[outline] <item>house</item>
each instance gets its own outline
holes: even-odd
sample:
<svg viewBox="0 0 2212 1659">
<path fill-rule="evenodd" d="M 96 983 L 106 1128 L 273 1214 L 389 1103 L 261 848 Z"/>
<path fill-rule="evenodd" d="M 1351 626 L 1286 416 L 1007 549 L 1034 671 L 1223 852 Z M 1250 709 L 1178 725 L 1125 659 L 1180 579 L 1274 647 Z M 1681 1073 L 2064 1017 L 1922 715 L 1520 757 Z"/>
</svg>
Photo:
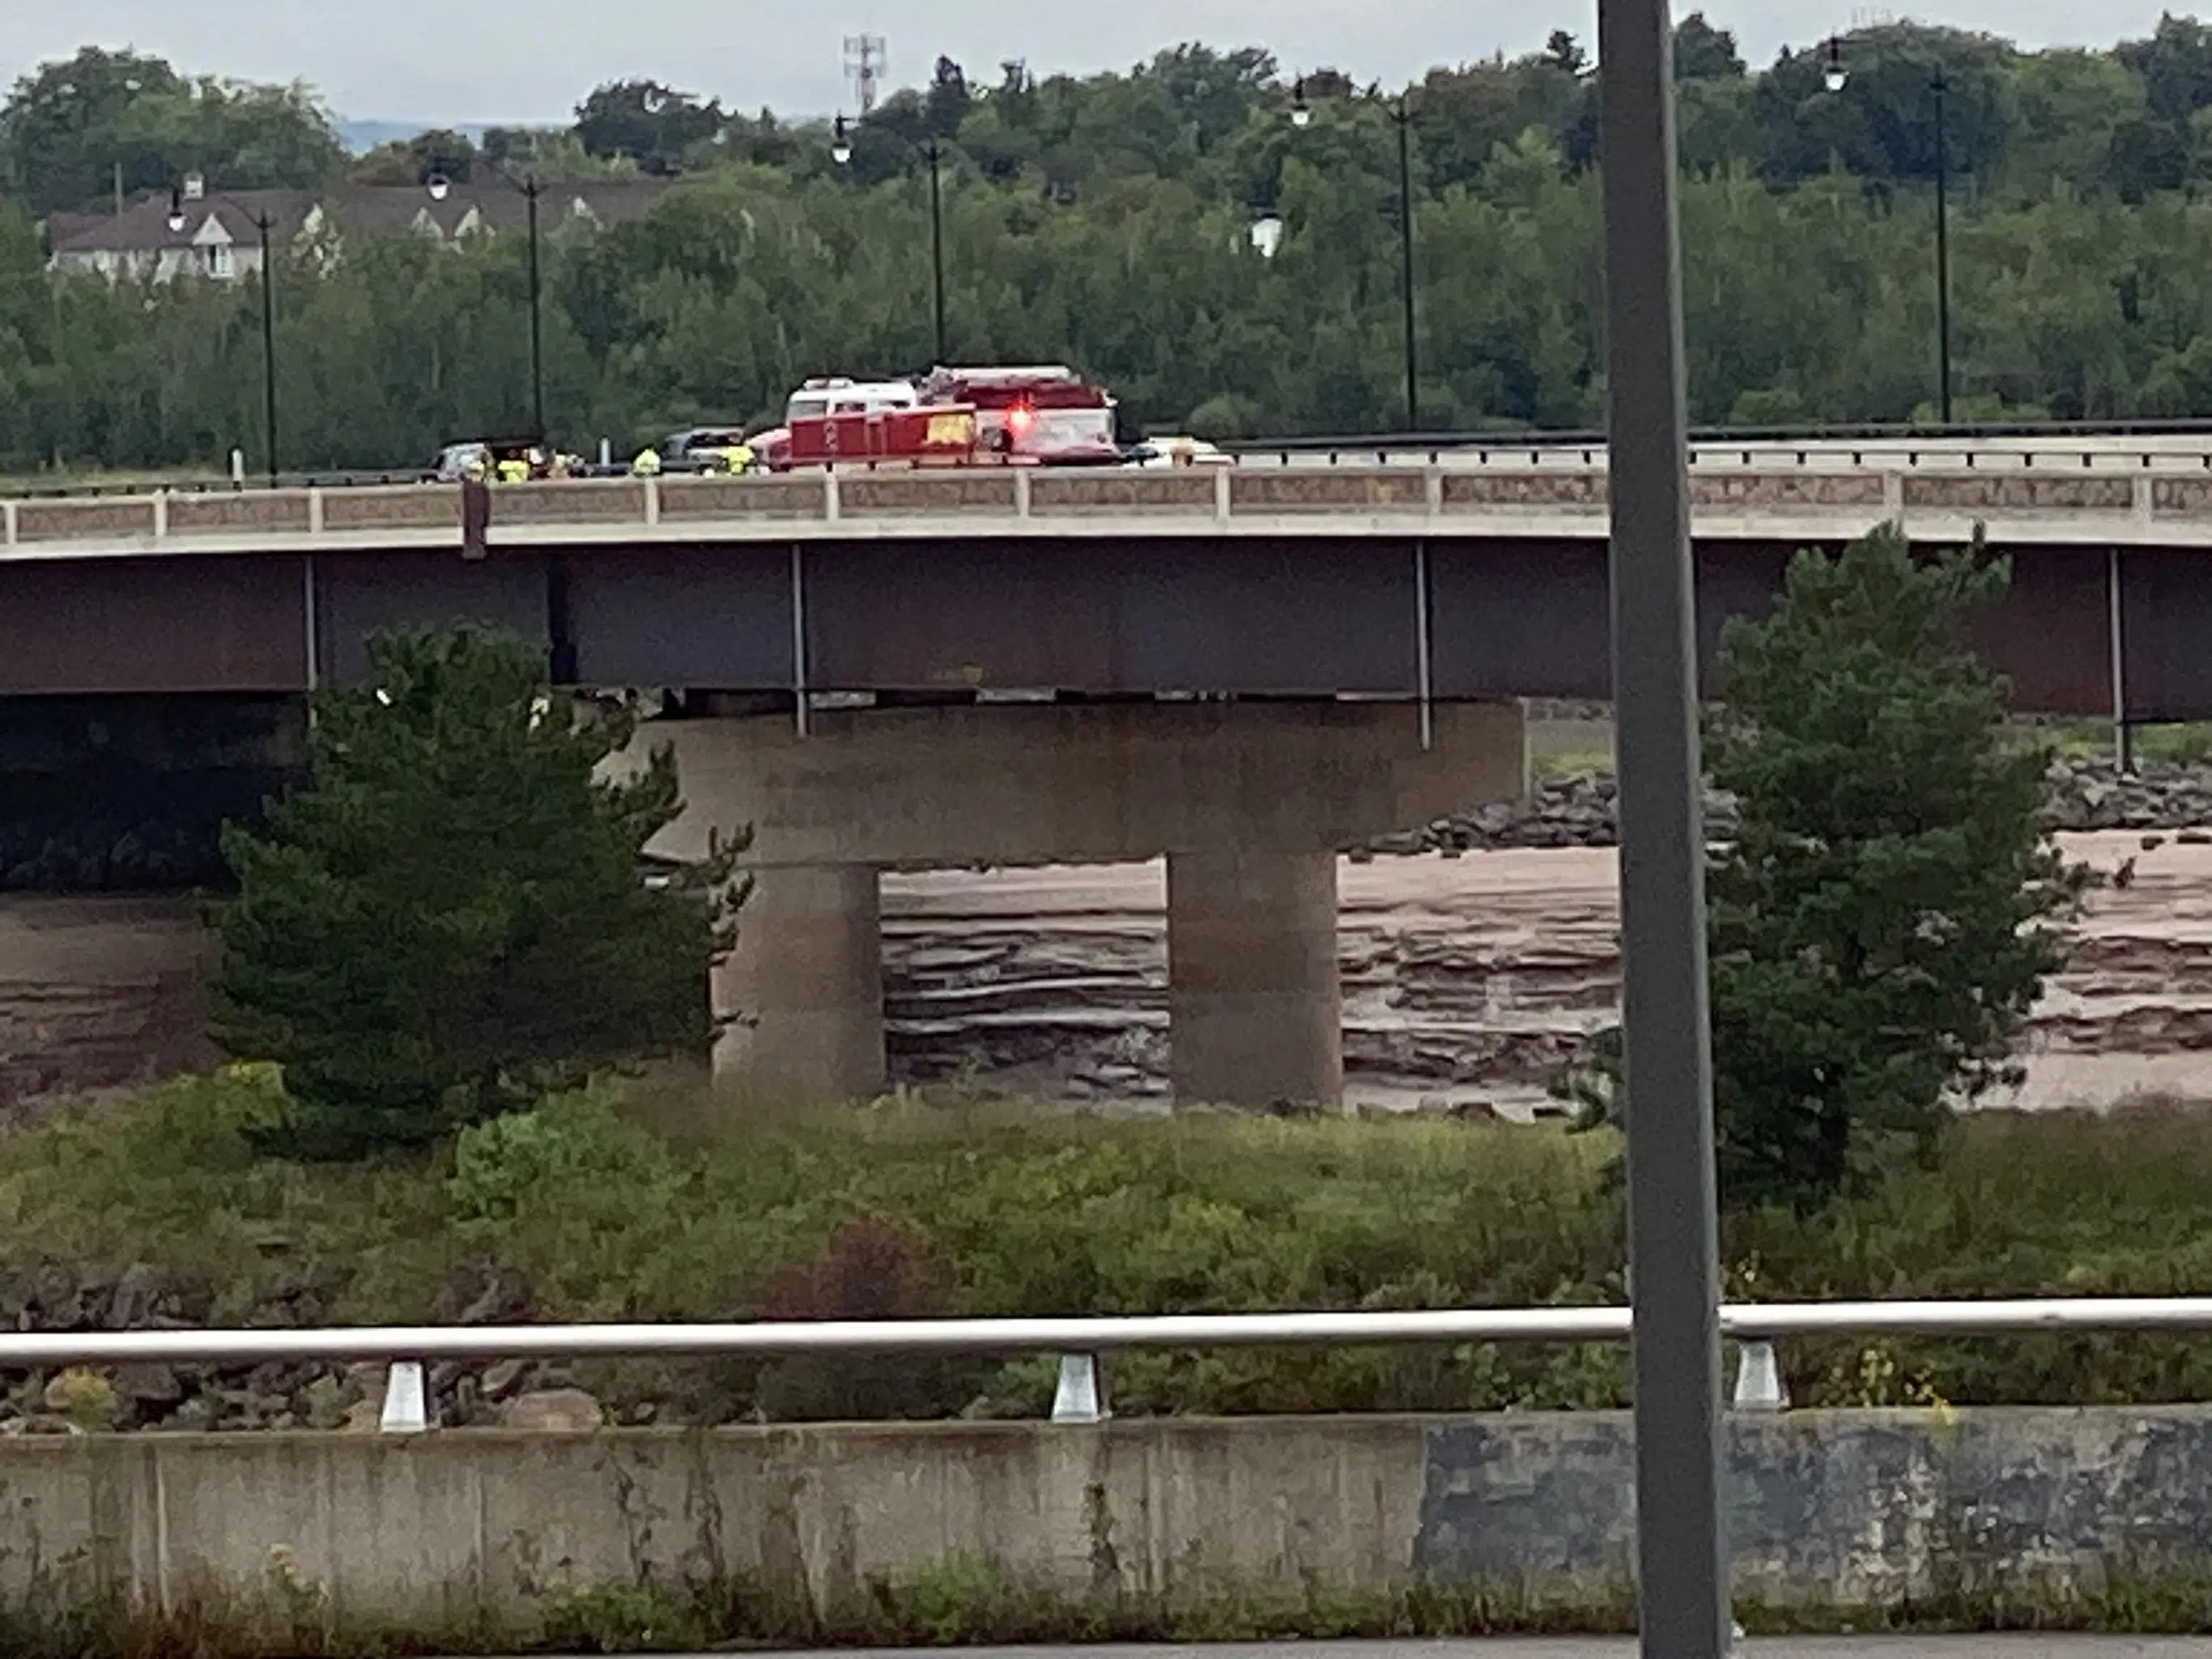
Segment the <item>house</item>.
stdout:
<svg viewBox="0 0 2212 1659">
<path fill-rule="evenodd" d="M 257 274 L 261 264 L 261 223 L 266 218 L 272 247 L 289 245 L 324 234 L 415 232 L 456 246 L 473 237 L 522 232 L 528 222 L 528 204 L 523 191 L 502 182 L 453 185 L 437 196 L 422 187 L 352 185 L 324 193 L 286 190 L 209 191 L 198 179 L 187 179 L 174 197 L 155 197 L 130 206 L 118 215 L 54 215 L 46 224 L 51 269 L 163 282 L 183 275 L 232 282 Z M 643 214 L 668 186 L 665 179 L 543 185 L 539 201 L 540 233 L 550 237 L 576 228 L 606 228 Z"/>
</svg>

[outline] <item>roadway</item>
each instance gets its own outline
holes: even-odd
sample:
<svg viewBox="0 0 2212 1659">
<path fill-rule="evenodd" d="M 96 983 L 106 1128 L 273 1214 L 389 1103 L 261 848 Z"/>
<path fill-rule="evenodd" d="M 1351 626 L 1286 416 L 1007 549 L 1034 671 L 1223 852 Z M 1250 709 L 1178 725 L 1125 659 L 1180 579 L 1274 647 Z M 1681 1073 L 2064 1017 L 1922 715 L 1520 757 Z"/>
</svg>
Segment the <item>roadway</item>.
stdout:
<svg viewBox="0 0 2212 1659">
<path fill-rule="evenodd" d="M 1636 1644 L 1630 1638 L 1557 1638 L 1245 1643 L 1197 1645 L 1006 1646 L 972 1650 L 887 1650 L 875 1659 L 1637 1659 Z M 2212 1638 L 2136 1638 L 2063 1635 L 1913 1636 L 1747 1638 L 1735 1650 L 1748 1659 L 2212 1659 Z M 814 1656 L 762 1654 L 754 1659 L 814 1659 Z"/>
</svg>

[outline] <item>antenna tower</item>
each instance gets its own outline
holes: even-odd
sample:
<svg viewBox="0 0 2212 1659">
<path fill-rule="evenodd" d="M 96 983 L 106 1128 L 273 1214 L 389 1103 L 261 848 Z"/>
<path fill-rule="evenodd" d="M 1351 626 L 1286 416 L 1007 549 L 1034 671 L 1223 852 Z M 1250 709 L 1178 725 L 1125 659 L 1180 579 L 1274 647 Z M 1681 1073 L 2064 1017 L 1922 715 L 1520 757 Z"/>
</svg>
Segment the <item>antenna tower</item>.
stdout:
<svg viewBox="0 0 2212 1659">
<path fill-rule="evenodd" d="M 879 82 L 886 71 L 887 61 L 884 39 L 879 34 L 863 33 L 845 37 L 843 44 L 845 73 L 851 84 L 860 114 L 864 118 L 872 112 L 878 101 Z"/>
</svg>

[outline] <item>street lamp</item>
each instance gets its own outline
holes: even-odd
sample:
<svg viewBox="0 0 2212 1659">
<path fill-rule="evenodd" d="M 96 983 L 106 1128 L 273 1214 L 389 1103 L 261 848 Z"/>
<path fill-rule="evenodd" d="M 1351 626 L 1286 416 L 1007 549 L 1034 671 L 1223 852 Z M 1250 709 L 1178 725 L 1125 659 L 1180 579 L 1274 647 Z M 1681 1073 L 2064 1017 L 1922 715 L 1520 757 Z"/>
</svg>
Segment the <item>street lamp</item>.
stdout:
<svg viewBox="0 0 2212 1659">
<path fill-rule="evenodd" d="M 1599 0 L 1599 91 L 1607 305 L 1611 620 L 1620 786 L 1623 1017 L 1640 1641 L 1644 1659 L 1722 1659 L 1729 1650 L 1729 1565 L 1723 1529 L 1717 1203 L 1696 666 L 1696 603 L 1688 527 L 1684 362 L 1670 8 L 1666 0 Z"/>
<path fill-rule="evenodd" d="M 1949 84 L 1944 67 L 1938 63 L 1930 72 L 1929 87 L 1933 100 L 1935 151 L 1935 225 L 1939 416 L 1941 424 L 1949 425 L 1954 418 L 1952 328 L 1950 319 L 1950 281 L 1948 228 L 1948 158 L 1947 97 Z M 1850 80 L 1839 38 L 1832 35 L 1827 44 L 1822 82 L 1830 94 L 1841 93 Z"/>
<path fill-rule="evenodd" d="M 1420 427 L 1419 392 L 1413 216 L 1411 160 L 1412 111 L 1407 95 L 1401 94 L 1385 106 L 1397 131 L 1401 283 L 1405 386 L 1406 431 L 1417 434 Z M 1293 82 L 1291 119 L 1293 126 L 1303 130 L 1310 125 L 1313 113 L 1307 99 L 1305 83 L 1302 76 Z"/>
<path fill-rule="evenodd" d="M 539 201 L 543 191 L 533 172 L 520 179 L 495 162 L 479 156 L 477 163 L 487 167 L 523 194 L 526 202 L 528 251 L 527 261 L 532 398 L 532 437 L 541 445 L 546 441 L 545 391 L 543 342 L 542 265 Z M 425 179 L 426 191 L 434 203 L 447 200 L 452 187 L 450 179 L 441 171 Z"/>
<path fill-rule="evenodd" d="M 271 246 L 272 217 L 264 210 L 256 211 L 253 221 L 259 238 L 264 348 L 264 431 L 269 481 L 273 489 L 278 483 L 278 432 L 275 349 L 274 269 Z"/>
<path fill-rule="evenodd" d="M 941 163 L 942 155 L 938 137 L 932 132 L 924 146 L 917 147 L 894 131 L 892 135 L 911 152 L 920 154 L 927 160 L 929 177 L 932 240 L 933 337 L 936 364 L 941 367 L 948 362 Z M 839 167 L 849 165 L 854 155 L 853 137 L 846 118 L 841 113 L 834 120 L 830 155 Z"/>
<path fill-rule="evenodd" d="M 258 235 L 261 279 L 265 454 L 268 480 L 272 489 L 277 484 L 279 474 L 272 242 L 273 217 L 264 209 L 257 209 L 250 219 Z M 167 225 L 172 234 L 182 234 L 188 222 L 182 188 L 173 187 Z"/>
</svg>

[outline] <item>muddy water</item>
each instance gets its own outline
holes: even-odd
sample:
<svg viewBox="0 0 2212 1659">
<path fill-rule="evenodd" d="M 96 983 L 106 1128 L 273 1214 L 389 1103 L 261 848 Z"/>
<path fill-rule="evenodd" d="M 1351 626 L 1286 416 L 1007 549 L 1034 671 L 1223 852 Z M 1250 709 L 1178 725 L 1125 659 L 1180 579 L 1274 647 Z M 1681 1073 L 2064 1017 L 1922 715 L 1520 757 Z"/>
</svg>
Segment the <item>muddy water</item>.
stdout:
<svg viewBox="0 0 2212 1659">
<path fill-rule="evenodd" d="M 1528 849 L 1348 863 L 1340 870 L 1340 949 L 1348 1098 L 1396 1107 L 1485 1103 L 1517 1117 L 1543 1104 L 1547 1080 L 1583 1036 L 1613 1018 L 1618 994 L 1616 854 L 1604 849 Z M 886 876 L 884 882 L 884 966 L 894 1073 L 917 1080 L 968 1070 L 1072 1099 L 1163 1099 L 1165 1092 L 1164 873 L 1156 865 Z M 2009 1103 L 2033 1109 L 2104 1105 L 2149 1093 L 2212 1098 L 2212 848 L 2112 832 L 2066 837 L 2069 852 L 2110 871 L 2134 860 L 2127 884 L 2098 891 L 2081 927 L 2070 969 L 2050 987 L 2022 1042 L 2027 1082 Z"/>
</svg>

